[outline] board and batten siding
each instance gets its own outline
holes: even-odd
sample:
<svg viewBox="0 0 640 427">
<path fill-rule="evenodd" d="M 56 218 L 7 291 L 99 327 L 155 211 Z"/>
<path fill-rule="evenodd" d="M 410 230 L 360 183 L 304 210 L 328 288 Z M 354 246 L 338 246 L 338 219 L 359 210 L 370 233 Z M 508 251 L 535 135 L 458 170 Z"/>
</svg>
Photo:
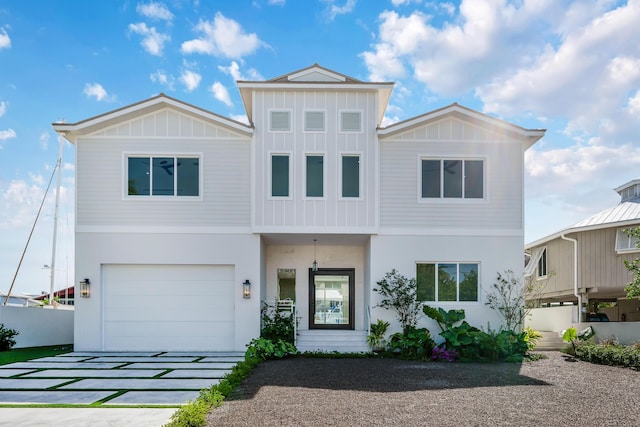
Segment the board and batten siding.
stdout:
<svg viewBox="0 0 640 427">
<path fill-rule="evenodd" d="M 299 90 L 295 91 L 255 91 L 253 101 L 253 115 L 255 130 L 255 190 L 254 223 L 256 231 L 279 231 L 321 228 L 326 231 L 347 229 L 352 232 L 369 230 L 376 226 L 377 218 L 375 178 L 376 162 L 376 125 L 377 103 L 375 91 L 354 91 L 350 92 Z M 289 154 L 291 171 L 290 198 L 272 198 L 270 192 L 271 184 L 270 157 L 274 154 Z M 360 198 L 341 198 L 341 156 L 346 154 L 360 155 Z M 305 159 L 306 154 L 322 154 L 324 158 L 324 194 L 322 198 L 306 198 Z M 269 115 L 271 110 L 288 110 L 291 116 L 291 132 L 270 132 L 269 127 Z M 340 132 L 340 111 L 361 111 L 361 132 Z M 325 131 L 304 131 L 304 111 L 323 111 L 325 116 Z"/>
<path fill-rule="evenodd" d="M 498 229 L 514 231 L 523 230 L 523 145 L 518 141 L 508 141 L 506 136 L 488 131 L 453 118 L 447 118 L 398 134 L 380 138 L 380 226 L 397 228 L 462 229 Z M 485 200 L 441 199 L 421 199 L 420 189 L 421 175 L 420 162 L 421 158 L 450 159 L 481 159 L 485 161 Z"/>
<path fill-rule="evenodd" d="M 223 127 L 168 110 L 164 110 L 122 123 L 79 138 L 76 143 L 76 156 L 77 226 L 237 226 L 248 227 L 250 223 L 250 169 L 251 141 L 249 137 L 233 133 Z M 126 197 L 126 154 L 147 155 L 187 155 L 192 154 L 201 156 L 200 170 L 201 176 L 201 198 L 197 200 L 183 199 L 179 197 L 168 199 L 145 197 L 136 198 Z"/>
</svg>

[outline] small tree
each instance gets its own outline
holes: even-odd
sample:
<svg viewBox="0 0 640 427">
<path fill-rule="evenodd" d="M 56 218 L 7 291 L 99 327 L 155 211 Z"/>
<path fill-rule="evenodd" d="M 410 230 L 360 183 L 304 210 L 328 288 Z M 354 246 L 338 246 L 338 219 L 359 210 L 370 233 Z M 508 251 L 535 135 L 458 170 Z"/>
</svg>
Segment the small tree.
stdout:
<svg viewBox="0 0 640 427">
<path fill-rule="evenodd" d="M 637 259 L 631 261 L 627 260 L 624 260 L 625 268 L 631 273 L 633 277 L 631 282 L 626 285 L 625 289 L 626 294 L 627 292 L 627 298 L 631 299 L 631 298 L 635 297 L 640 296 L 640 258 L 635 258 Z M 636 239 L 635 244 L 636 248 L 640 248 L 640 226 L 635 228 L 623 230 L 627 235 Z"/>
<path fill-rule="evenodd" d="M 402 328 L 404 334 L 406 335 L 411 329 L 416 327 L 421 311 L 421 304 L 416 300 L 417 286 L 415 277 L 410 279 L 400 274 L 395 269 L 387 273 L 382 280 L 377 282 L 377 287 L 373 289 L 383 297 L 377 306 L 383 308 L 395 311 Z"/>
<path fill-rule="evenodd" d="M 497 311 L 504 321 L 506 330 L 520 332 L 523 328 L 525 319 L 533 307 L 533 303 L 542 291 L 541 287 L 530 284 L 524 286 L 519 278 L 517 278 L 512 270 L 507 270 L 502 274 L 497 272 L 497 282 L 492 285 L 491 292 L 487 294 L 487 300 L 486 305 Z"/>
</svg>

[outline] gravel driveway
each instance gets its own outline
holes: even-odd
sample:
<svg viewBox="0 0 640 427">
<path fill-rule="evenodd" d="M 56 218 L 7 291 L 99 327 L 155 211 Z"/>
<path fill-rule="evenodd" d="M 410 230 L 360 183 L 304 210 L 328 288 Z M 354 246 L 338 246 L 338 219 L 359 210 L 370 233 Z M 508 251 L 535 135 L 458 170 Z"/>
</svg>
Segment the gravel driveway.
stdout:
<svg viewBox="0 0 640 427">
<path fill-rule="evenodd" d="M 259 365 L 243 383 L 235 398 L 226 400 L 221 407 L 215 409 L 208 415 L 208 426 L 412 426 L 416 425 L 431 426 L 636 426 L 640 425 L 640 372 L 628 369 L 596 365 L 576 360 L 558 352 L 545 352 L 547 359 L 526 363 L 474 364 L 423 363 L 390 359 L 326 359 L 300 358 L 266 362 Z"/>
</svg>

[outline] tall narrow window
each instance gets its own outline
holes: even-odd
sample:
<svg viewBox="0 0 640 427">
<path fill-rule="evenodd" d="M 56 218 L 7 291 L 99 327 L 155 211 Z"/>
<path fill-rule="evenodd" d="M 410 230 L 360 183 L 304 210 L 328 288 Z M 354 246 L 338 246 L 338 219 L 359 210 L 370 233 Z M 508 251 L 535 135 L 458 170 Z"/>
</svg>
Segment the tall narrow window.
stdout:
<svg viewBox="0 0 640 427">
<path fill-rule="evenodd" d="M 538 261 L 538 277 L 546 277 L 547 275 L 547 250 L 546 248 L 542 251 L 542 255 L 541 255 L 539 260 Z"/>
<path fill-rule="evenodd" d="M 158 157 L 153 158 L 152 181 L 152 195 L 156 196 L 159 195 L 174 195 L 174 159 L 166 157 Z"/>
<path fill-rule="evenodd" d="M 128 187 L 127 194 L 130 196 L 150 196 L 150 157 L 130 157 L 127 159 L 128 165 L 128 182 L 127 180 Z"/>
<path fill-rule="evenodd" d="M 271 195 L 274 197 L 289 197 L 289 155 L 272 155 L 271 162 Z"/>
<path fill-rule="evenodd" d="M 323 197 L 323 156 L 319 155 L 308 155 L 306 158 L 306 197 Z"/>
<path fill-rule="evenodd" d="M 360 190 L 360 157 L 353 155 L 346 155 L 342 157 L 342 197 L 347 198 L 351 197 L 356 198 L 360 196 L 359 192 Z"/>
</svg>

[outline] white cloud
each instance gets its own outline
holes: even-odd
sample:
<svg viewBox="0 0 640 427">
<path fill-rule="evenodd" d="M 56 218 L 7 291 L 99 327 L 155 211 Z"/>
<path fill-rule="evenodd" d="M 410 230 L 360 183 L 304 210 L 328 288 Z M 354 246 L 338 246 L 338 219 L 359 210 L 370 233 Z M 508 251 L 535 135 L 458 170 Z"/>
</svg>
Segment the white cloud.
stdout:
<svg viewBox="0 0 640 427">
<path fill-rule="evenodd" d="M 240 65 L 236 61 L 232 61 L 229 66 L 218 66 L 218 69 L 226 74 L 231 76 L 235 81 L 244 80 L 265 80 L 256 69 L 251 68 L 246 71 L 248 73 L 245 75 L 240 72 Z"/>
<path fill-rule="evenodd" d="M 50 139 L 50 134 L 47 132 L 42 132 L 39 137 L 39 142 L 41 149 L 46 150 L 48 149 L 48 143 Z"/>
<path fill-rule="evenodd" d="M 174 84 L 175 78 L 171 75 L 167 74 L 164 70 L 158 70 L 150 75 L 150 80 L 155 83 L 158 83 L 172 91 L 174 90 Z"/>
<path fill-rule="evenodd" d="M 247 34 L 237 21 L 227 18 L 218 11 L 212 21 L 200 20 L 195 29 L 197 32 L 202 33 L 201 37 L 191 40 L 183 42 L 181 48 L 182 52 L 186 54 L 195 53 L 207 54 L 219 57 L 238 59 L 254 53 L 261 47 L 265 45 L 254 32 Z"/>
<path fill-rule="evenodd" d="M 343 15 L 352 12 L 356 5 L 356 0 L 347 0 L 341 5 L 336 4 L 336 0 L 322 0 L 328 4 L 326 11 L 329 20 L 332 21 L 339 15 Z"/>
<path fill-rule="evenodd" d="M 0 141 L 2 141 L 16 137 L 16 132 L 12 129 L 10 128 L 6 130 L 0 130 Z"/>
<path fill-rule="evenodd" d="M 0 27 L 0 49 L 6 48 L 10 48 L 11 46 L 11 40 L 7 32 L 4 27 Z"/>
<path fill-rule="evenodd" d="M 7 109 L 8 103 L 1 101 L 0 104 L 0 117 L 1 117 L 6 113 Z"/>
<path fill-rule="evenodd" d="M 268 4 L 270 5 L 283 6 L 286 4 L 286 0 L 268 0 Z"/>
<path fill-rule="evenodd" d="M 199 86 L 201 79 L 201 75 L 196 72 L 189 70 L 184 70 L 182 74 L 179 79 L 185 86 L 187 91 L 190 92 L 194 90 Z"/>
<path fill-rule="evenodd" d="M 231 107 L 233 104 L 230 98 L 229 93 L 225 86 L 216 80 L 210 88 L 210 90 L 216 99 L 224 103 L 226 106 Z"/>
<path fill-rule="evenodd" d="M 168 21 L 173 21 L 174 16 L 165 4 L 160 2 L 154 2 L 152 1 L 146 4 L 137 4 L 136 11 L 140 14 L 149 18 L 154 19 Z"/>
<path fill-rule="evenodd" d="M 233 114 L 229 116 L 231 119 L 244 124 L 248 125 L 250 124 L 248 118 L 245 114 L 233 115 Z"/>
<path fill-rule="evenodd" d="M 155 27 L 148 27 L 146 23 L 140 22 L 142 23 L 130 24 L 129 27 L 129 31 L 144 36 L 141 42 L 141 46 L 150 54 L 156 56 L 162 56 L 165 43 L 171 40 L 171 37 L 167 34 L 159 33 Z"/>
<path fill-rule="evenodd" d="M 107 92 L 100 83 L 85 83 L 84 94 L 88 97 L 92 97 L 99 101 L 112 101 L 113 97 L 109 96 Z"/>
<path fill-rule="evenodd" d="M 638 91 L 637 91 L 634 97 L 630 98 L 629 97 L 628 105 L 628 109 L 629 113 L 633 116 L 636 116 L 636 119 L 640 119 L 640 90 Z"/>
</svg>

